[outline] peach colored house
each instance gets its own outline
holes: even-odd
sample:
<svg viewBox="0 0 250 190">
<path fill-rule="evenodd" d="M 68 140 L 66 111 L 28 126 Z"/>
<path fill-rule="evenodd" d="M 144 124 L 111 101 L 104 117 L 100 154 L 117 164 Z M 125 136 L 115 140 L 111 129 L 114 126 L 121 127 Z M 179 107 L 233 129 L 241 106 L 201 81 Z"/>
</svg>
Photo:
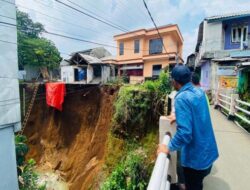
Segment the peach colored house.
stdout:
<svg viewBox="0 0 250 190">
<path fill-rule="evenodd" d="M 179 63 L 183 63 L 182 55 L 183 43 L 183 38 L 179 29 L 177 25 L 168 25 L 159 27 L 159 32 L 162 38 L 161 40 L 156 29 L 142 29 L 126 33 L 120 34 L 113 37 L 117 43 L 117 56 L 115 62 L 118 66 L 120 75 L 125 75 L 130 77 L 130 83 L 135 83 L 132 81 L 143 81 L 147 77 L 155 77 L 159 75 L 161 69 L 169 65 L 173 67 L 176 63 L 176 59 L 178 55 Z"/>
</svg>

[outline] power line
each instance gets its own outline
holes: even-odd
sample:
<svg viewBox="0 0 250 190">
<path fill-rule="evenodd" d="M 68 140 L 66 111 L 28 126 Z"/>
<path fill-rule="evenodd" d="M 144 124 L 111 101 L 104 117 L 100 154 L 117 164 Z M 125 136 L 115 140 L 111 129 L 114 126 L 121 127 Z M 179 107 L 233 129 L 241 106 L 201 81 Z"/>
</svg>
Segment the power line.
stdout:
<svg viewBox="0 0 250 190">
<path fill-rule="evenodd" d="M 2 40 L 0 40 L 0 42 L 12 44 L 17 45 L 23 47 L 27 47 L 32 48 L 35 46 L 30 45 L 26 45 L 15 43 L 17 42 L 13 42 Z M 64 54 L 70 56 L 72 56 L 68 53 L 67 53 L 59 51 L 60 54 Z"/>
<path fill-rule="evenodd" d="M 0 17 L 2 17 L 14 20 L 16 19 L 14 18 L 3 15 L 0 14 Z"/>
<path fill-rule="evenodd" d="M 126 9 L 126 7 L 129 9 L 135 8 L 133 5 L 131 8 L 127 5 L 129 4 L 127 4 L 123 1 L 121 0 L 117 0 L 116 2 L 121 5 L 121 9 L 123 5 Z M 135 12 L 137 15 L 137 17 L 139 17 L 143 19 L 144 21 L 145 16 L 144 18 L 142 14 L 140 14 L 140 12 L 135 9 L 133 9 L 137 11 Z M 128 13 L 127 17 L 128 15 L 131 19 L 132 18 Z M 136 20 L 137 22 L 139 21 L 137 20 Z M 134 16 L 133 19 L 134 21 Z M 131 3 L 130 4 L 131 6 Z"/>
<path fill-rule="evenodd" d="M 35 11 L 37 13 L 50 18 L 60 21 L 63 23 L 65 23 L 78 27 L 82 29 L 90 30 L 91 31 L 99 34 L 101 32 L 91 29 L 92 28 L 87 28 L 83 26 L 70 22 L 65 21 L 65 20 L 54 17 L 51 16 L 44 13 L 38 11 L 34 9 L 29 8 L 18 4 L 17 5 L 18 7 L 21 7 L 25 9 Z M 16 5 L 15 3 L 10 2 L 5 0 L 0 0 L 1 1 L 14 5 Z M 37 1 L 37 3 L 38 3 L 46 7 L 48 7 L 48 5 L 42 3 Z M 124 30 L 126 29 L 122 30 L 123 32 L 127 31 L 126 32 L 129 30 Z M 66 13 L 64 12 L 58 11 L 60 12 L 64 14 Z M 60 2 L 58 3 L 62 3 L 64 4 L 66 3 Z M 112 37 L 110 36 L 106 35 L 108 36 L 106 37 Z M 52 6 L 51 8 L 53 8 Z M 12 19 L 14 19 L 13 17 Z M 117 27 L 116 29 L 118 29 Z M 119 30 L 121 30 L 120 28 Z"/>
<path fill-rule="evenodd" d="M 17 43 L 8 41 L 2 40 L 0 40 L 2 42 L 6 43 L 13 44 L 17 45 Z"/>
<path fill-rule="evenodd" d="M 89 40 L 78 38 L 77 38 L 63 34 L 61 34 L 53 32 L 47 31 L 42 32 L 44 33 L 56 36 L 65 38 L 77 41 L 88 43 L 98 45 L 109 47 L 117 49 L 119 48 L 116 46 L 103 43 L 91 41 Z M 125 50 L 129 50 L 133 51 L 135 49 L 125 48 L 123 49 Z M 142 50 L 144 49 L 140 50 L 140 51 L 144 52 L 142 51 L 148 52 L 148 50 Z M 12 26 L 16 26 L 16 25 L 9 23 L 6 24 L 11 24 Z"/>
<path fill-rule="evenodd" d="M 5 0 L 0 0 L 9 4 L 15 5 L 16 4 Z"/>
<path fill-rule="evenodd" d="M 67 7 L 80 13 L 91 18 L 96 20 L 109 26 L 124 32 L 129 32 L 126 30 L 124 30 L 110 23 L 96 17 L 85 12 L 78 9 L 63 2 L 59 0 L 54 0 L 57 2 Z"/>
<path fill-rule="evenodd" d="M 153 23 L 155 27 L 160 38 L 161 38 L 162 44 L 166 53 L 167 53 L 167 51 L 165 46 L 163 42 L 163 39 L 155 22 L 149 9 L 145 1 L 146 0 L 143 0 L 144 5 L 151 19 L 151 20 Z"/>
<path fill-rule="evenodd" d="M 58 17 L 53 17 L 44 13 L 38 11 L 34 9 L 32 9 L 19 5 L 18 6 L 28 10 L 30 10 L 34 11 L 39 14 L 53 19 L 61 22 L 65 24 L 66 23 L 72 26 L 80 28 L 81 30 L 83 29 L 91 31 L 95 33 L 100 34 L 100 31 L 97 31 L 90 28 L 88 28 L 78 24 L 66 21 L 62 19 L 56 18 Z M 48 8 L 49 7 L 55 9 L 59 12 L 64 14 L 65 15 L 72 16 L 72 13 L 71 15 L 61 11 L 61 10 L 56 7 L 52 7 L 47 5 L 47 4 L 42 3 L 38 1 L 35 2 L 41 5 L 43 5 L 43 6 Z M 105 36 L 109 37 L 113 37 L 112 36 L 105 34 Z M 102 35 L 104 35 L 103 33 Z"/>
<path fill-rule="evenodd" d="M 12 98 L 14 99 L 1 100 L 0 101 L 1 102 L 7 102 L 15 100 L 19 100 L 21 98 Z"/>
<path fill-rule="evenodd" d="M 3 24 L 16 27 L 16 25 L 11 23 L 7 22 L 0 21 L 0 24 Z"/>
<path fill-rule="evenodd" d="M 1 106 L 3 107 L 9 105 L 20 104 L 20 101 L 16 102 L 0 105 Z"/>
<path fill-rule="evenodd" d="M 52 32 L 45 31 L 43 32 L 51 35 L 62 37 L 65 38 L 79 41 L 93 44 L 98 45 L 100 45 L 113 48 L 117 48 L 118 47 L 106 44 L 95 42 L 83 39 L 72 37 L 56 33 Z"/>
<path fill-rule="evenodd" d="M 14 28 L 14 26 L 2 24 L 0 22 L 0 26 L 4 27 L 13 28 Z"/>
<path fill-rule="evenodd" d="M 89 10 L 78 4 L 73 2 L 70 0 L 65 0 L 67 1 L 74 5 L 79 7 L 84 10 L 98 17 L 99 17 L 105 21 L 110 23 L 122 29 L 123 30 L 128 31 L 130 30 L 128 30 L 122 26 L 119 25 L 109 20 L 104 18 L 90 10 Z"/>
</svg>

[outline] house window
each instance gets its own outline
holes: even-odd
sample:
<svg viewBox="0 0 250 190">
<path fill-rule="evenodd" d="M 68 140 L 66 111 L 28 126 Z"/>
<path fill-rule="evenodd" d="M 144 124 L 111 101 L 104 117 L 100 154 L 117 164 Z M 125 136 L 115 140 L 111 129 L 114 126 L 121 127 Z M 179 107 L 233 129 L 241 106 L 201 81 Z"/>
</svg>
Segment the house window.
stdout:
<svg viewBox="0 0 250 190">
<path fill-rule="evenodd" d="M 246 42 L 247 40 L 248 31 L 248 27 L 246 26 L 240 26 L 238 27 L 233 27 L 231 33 L 231 39 L 232 43 L 239 43 L 241 42 L 241 38 L 243 38 L 243 42 Z"/>
<path fill-rule="evenodd" d="M 139 53 L 140 49 L 140 40 L 135 40 L 134 43 L 134 53 Z"/>
<path fill-rule="evenodd" d="M 122 42 L 120 42 L 119 47 L 119 55 L 124 55 L 124 43 Z"/>
<path fill-rule="evenodd" d="M 149 42 L 149 54 L 158 54 L 162 53 L 162 47 L 163 43 L 161 38 L 157 38 L 159 39 L 151 39 Z"/>
<path fill-rule="evenodd" d="M 162 68 L 162 65 L 153 65 L 153 69 L 152 76 L 153 77 L 159 76 Z"/>
</svg>

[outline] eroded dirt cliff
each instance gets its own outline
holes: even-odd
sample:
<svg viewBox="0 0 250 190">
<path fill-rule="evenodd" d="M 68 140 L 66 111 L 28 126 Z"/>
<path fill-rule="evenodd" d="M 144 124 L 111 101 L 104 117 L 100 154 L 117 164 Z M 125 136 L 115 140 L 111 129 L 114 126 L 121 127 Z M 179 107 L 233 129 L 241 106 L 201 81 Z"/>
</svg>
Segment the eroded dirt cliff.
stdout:
<svg viewBox="0 0 250 190">
<path fill-rule="evenodd" d="M 70 190 L 82 190 L 95 189 L 101 174 L 100 173 L 104 163 L 105 151 L 105 146 L 112 117 L 113 111 L 113 104 L 117 90 L 112 87 L 91 87 L 66 94 L 62 113 L 46 106 L 46 98 L 38 98 L 35 102 L 33 109 L 24 133 L 28 137 L 30 150 L 27 158 L 34 158 L 38 165 L 38 170 L 43 171 L 57 171 L 66 181 L 69 185 Z"/>
</svg>

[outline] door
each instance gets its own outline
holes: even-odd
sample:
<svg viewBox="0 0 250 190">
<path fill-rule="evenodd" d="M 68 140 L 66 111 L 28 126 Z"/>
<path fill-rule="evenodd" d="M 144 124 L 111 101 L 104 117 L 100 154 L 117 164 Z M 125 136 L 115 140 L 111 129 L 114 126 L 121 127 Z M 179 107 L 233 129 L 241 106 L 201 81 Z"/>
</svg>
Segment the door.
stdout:
<svg viewBox="0 0 250 190">
<path fill-rule="evenodd" d="M 74 68 L 74 77 L 75 81 L 79 81 L 79 75 L 78 77 L 79 73 L 77 68 Z"/>
</svg>

